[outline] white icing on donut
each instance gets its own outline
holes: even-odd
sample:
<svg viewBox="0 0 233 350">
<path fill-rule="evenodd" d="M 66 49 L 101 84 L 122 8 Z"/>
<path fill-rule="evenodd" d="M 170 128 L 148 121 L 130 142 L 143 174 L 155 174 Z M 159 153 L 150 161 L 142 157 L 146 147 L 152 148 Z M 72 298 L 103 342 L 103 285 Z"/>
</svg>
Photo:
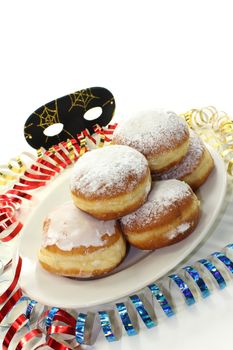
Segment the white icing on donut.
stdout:
<svg viewBox="0 0 233 350">
<path fill-rule="evenodd" d="M 53 211 L 47 216 L 48 222 L 48 231 L 43 233 L 43 237 L 42 244 L 44 247 L 54 245 L 65 251 L 69 251 L 73 248 L 82 246 L 86 247 L 93 246 L 101 246 L 105 243 L 100 239 L 106 234 L 111 235 L 115 233 L 115 226 L 116 222 L 115 220 L 107 221 L 101 221 L 96 219 L 77 208 L 75 206 L 72 202 L 67 202 L 62 205 Z"/>
<path fill-rule="evenodd" d="M 177 201 L 179 201 L 188 196 L 192 193 L 190 187 L 184 182 L 177 180 L 168 180 L 162 181 L 154 182 L 150 193 L 147 201 L 144 205 L 132 213 L 126 216 L 121 219 L 122 224 L 130 228 L 135 222 L 142 227 L 146 226 L 155 220 L 157 216 L 161 215 L 164 211 L 169 209 L 172 205 L 176 205 Z"/>
<path fill-rule="evenodd" d="M 159 178 L 164 180 L 169 179 L 175 179 L 173 178 L 179 179 L 187 175 L 192 173 L 194 169 L 196 169 L 200 162 L 202 158 L 205 148 L 205 147 L 201 139 L 196 133 L 191 130 L 190 131 L 190 139 L 189 148 L 187 154 L 184 159 L 180 163 L 169 170 L 163 174 L 160 175 Z"/>
<path fill-rule="evenodd" d="M 177 228 L 173 230 L 168 232 L 167 235 L 168 239 L 173 239 L 177 237 L 177 235 L 185 233 L 191 226 L 191 223 L 187 222 L 185 223 L 183 223 L 177 227 Z"/>
<path fill-rule="evenodd" d="M 161 146 L 166 149 L 173 149 L 177 142 L 180 144 L 181 140 L 189 134 L 188 126 L 184 120 L 171 111 L 166 111 L 162 109 L 156 109 L 158 110 L 142 112 L 128 119 L 117 127 L 113 136 L 113 142 L 125 144 L 134 148 L 146 155 L 160 151 Z"/>
<path fill-rule="evenodd" d="M 124 192 L 129 192 L 135 189 L 140 181 L 143 179 L 148 169 L 148 164 L 146 158 L 139 152 L 127 146 L 117 145 L 113 145 L 88 152 L 81 157 L 76 163 L 71 180 L 71 191 L 77 190 L 86 196 L 99 195 L 104 195 L 109 196 Z"/>
</svg>

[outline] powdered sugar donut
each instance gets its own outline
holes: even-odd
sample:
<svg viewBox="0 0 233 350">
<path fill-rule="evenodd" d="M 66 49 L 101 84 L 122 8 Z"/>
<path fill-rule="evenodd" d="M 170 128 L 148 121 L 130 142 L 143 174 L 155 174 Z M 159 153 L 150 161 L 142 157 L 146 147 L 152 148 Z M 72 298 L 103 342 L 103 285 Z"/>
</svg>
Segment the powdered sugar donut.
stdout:
<svg viewBox="0 0 233 350">
<path fill-rule="evenodd" d="M 77 162 L 74 169 L 71 181 L 71 191 L 74 202 L 77 207 L 99 219 L 106 220 L 115 219 L 134 211 L 144 203 L 151 188 L 151 178 L 147 160 L 141 153 L 127 146 L 113 145 L 88 152 L 81 157 Z"/>
<path fill-rule="evenodd" d="M 191 130 L 190 133 L 190 142 L 188 151 L 186 155 L 180 163 L 172 168 L 166 172 L 162 174 L 152 174 L 153 179 L 160 179 L 164 180 L 171 179 L 177 179 L 182 180 L 188 183 L 192 188 L 194 190 L 198 189 L 206 180 L 214 167 L 214 162 L 209 152 L 205 146 L 201 139 L 196 133 Z"/>
<path fill-rule="evenodd" d="M 173 244 L 186 238 L 195 228 L 199 220 L 199 202 L 189 185 L 178 180 L 168 180 L 166 181 L 162 181 L 154 182 L 146 203 L 140 208 L 134 212 L 122 218 L 120 222 L 124 233 L 128 241 L 133 245 L 141 249 L 150 250 L 159 248 Z"/>
<path fill-rule="evenodd" d="M 147 158 L 151 171 L 162 172 L 170 168 L 179 162 L 180 162 L 187 152 L 189 143 L 189 131 L 187 123 L 173 112 L 158 109 L 153 111 L 142 112 L 120 124 L 116 129 L 113 135 L 112 144 L 118 144 L 127 145 L 136 149 L 140 152 Z"/>
<path fill-rule="evenodd" d="M 45 220 L 44 224 L 43 233 L 42 246 L 39 253 L 39 260 L 41 264 L 47 271 L 61 275 L 75 277 L 80 277 L 84 278 L 101 276 L 112 270 L 121 262 L 125 255 L 126 251 L 126 244 L 119 225 L 116 221 L 99 221 L 74 206 L 73 202 L 69 202 L 62 205 L 49 214 Z"/>
</svg>

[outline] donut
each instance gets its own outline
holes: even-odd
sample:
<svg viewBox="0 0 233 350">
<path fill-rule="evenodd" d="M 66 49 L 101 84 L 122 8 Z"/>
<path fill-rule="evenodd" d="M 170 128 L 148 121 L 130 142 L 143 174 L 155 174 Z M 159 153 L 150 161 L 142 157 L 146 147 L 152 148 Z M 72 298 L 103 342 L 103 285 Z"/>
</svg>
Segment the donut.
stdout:
<svg viewBox="0 0 233 350">
<path fill-rule="evenodd" d="M 134 148 L 143 154 L 147 158 L 151 172 L 164 172 L 179 162 L 180 162 L 187 152 L 189 143 L 189 129 L 187 123 L 173 112 L 172 111 L 158 110 L 144 112 L 140 113 L 133 117 L 128 119 L 117 127 L 113 135 L 112 144 L 118 144 L 127 145 Z"/>
<path fill-rule="evenodd" d="M 190 142 L 188 151 L 186 155 L 180 163 L 172 168 L 166 172 L 162 174 L 152 174 L 152 178 L 162 180 L 173 179 L 177 179 L 182 180 L 186 182 L 191 186 L 193 190 L 197 190 L 206 180 L 210 174 L 214 167 L 214 163 L 213 159 L 201 139 L 196 133 L 191 130 L 190 133 Z"/>
<path fill-rule="evenodd" d="M 98 219 L 105 220 L 117 219 L 137 209 L 144 203 L 151 188 L 151 178 L 150 171 L 146 158 L 139 152 L 127 146 L 117 145 L 112 145 L 88 152 L 81 157 L 75 165 L 71 180 L 71 192 L 74 202 L 77 207 Z"/>
<path fill-rule="evenodd" d="M 199 220 L 200 211 L 199 206 L 199 202 L 189 185 L 184 182 L 174 179 L 170 180 L 153 182 L 152 189 L 145 204 L 140 208 L 134 212 L 124 217 L 120 220 L 122 229 L 128 241 L 137 248 L 145 250 L 152 250 L 170 245 L 180 241 L 187 237 L 195 228 Z"/>
<path fill-rule="evenodd" d="M 52 273 L 64 276 L 84 278 L 97 277 L 102 276 L 111 271 L 122 261 L 126 253 L 126 244 L 120 226 L 115 220 L 107 221 L 100 221 L 85 213 L 79 209 L 71 201 L 61 205 L 49 214 L 46 218 L 43 225 L 43 232 L 42 245 L 39 254 L 39 261 L 44 269 Z"/>
</svg>

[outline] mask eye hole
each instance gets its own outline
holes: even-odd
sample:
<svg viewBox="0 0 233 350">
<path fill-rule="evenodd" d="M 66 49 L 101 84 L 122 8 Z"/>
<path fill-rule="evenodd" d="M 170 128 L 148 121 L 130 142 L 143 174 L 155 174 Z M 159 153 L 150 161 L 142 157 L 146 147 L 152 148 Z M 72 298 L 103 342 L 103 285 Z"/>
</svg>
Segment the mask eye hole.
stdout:
<svg viewBox="0 0 233 350">
<path fill-rule="evenodd" d="M 45 135 L 50 137 L 58 135 L 63 129 L 64 127 L 65 126 L 61 123 L 56 123 L 54 124 L 49 126 L 45 129 L 44 130 L 43 132 Z"/>
<path fill-rule="evenodd" d="M 99 118 L 102 113 L 102 108 L 100 107 L 92 107 L 94 108 L 90 108 L 86 113 L 85 111 L 84 118 L 84 119 L 89 120 L 89 121 L 94 120 L 98 118 Z"/>
</svg>

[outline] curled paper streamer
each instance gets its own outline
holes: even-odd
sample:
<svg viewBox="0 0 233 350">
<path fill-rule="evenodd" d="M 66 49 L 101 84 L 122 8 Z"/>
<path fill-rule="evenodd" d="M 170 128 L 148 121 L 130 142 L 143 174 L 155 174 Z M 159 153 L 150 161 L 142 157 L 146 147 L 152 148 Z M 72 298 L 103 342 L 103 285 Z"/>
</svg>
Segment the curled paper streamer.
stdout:
<svg viewBox="0 0 233 350">
<path fill-rule="evenodd" d="M 183 268 L 185 272 L 187 272 L 193 280 L 195 284 L 196 284 L 200 291 L 202 297 L 205 298 L 209 296 L 210 294 L 209 288 L 208 287 L 204 280 L 199 273 L 194 267 L 190 266 L 187 266 Z"/>
<path fill-rule="evenodd" d="M 141 298 L 137 295 L 136 294 L 129 297 L 138 314 L 144 323 L 147 328 L 151 328 L 156 326 L 157 325 L 156 323 L 150 314 L 148 310 L 148 304 L 146 307 L 145 302 L 145 301 L 143 302 Z M 152 307 L 151 308 L 152 310 Z"/>
<path fill-rule="evenodd" d="M 174 315 L 174 312 L 172 307 L 167 300 L 165 296 L 159 287 L 156 283 L 154 283 L 148 286 L 148 287 L 153 296 L 157 301 L 161 307 L 167 317 L 170 317 Z"/>
<path fill-rule="evenodd" d="M 199 109 L 192 109 L 185 113 L 181 114 L 185 119 L 188 123 L 189 127 L 196 131 L 202 138 L 206 142 L 216 149 L 223 158 L 226 164 L 228 174 L 232 176 L 233 174 L 233 121 L 231 117 L 226 113 L 221 111 L 219 112 L 214 106 L 210 106 L 205 108 Z"/>
<path fill-rule="evenodd" d="M 22 260 L 20 256 L 16 267 L 16 268 L 13 280 L 9 287 L 7 289 L 4 293 L 0 295 L 0 304 L 4 303 L 9 297 L 14 290 L 17 284 L 19 279 L 22 266 Z"/>
<path fill-rule="evenodd" d="M 16 333 L 28 323 L 28 318 L 23 314 L 22 313 L 19 317 L 18 316 L 12 325 L 11 325 L 6 334 L 3 340 L 2 348 L 3 350 L 7 350 L 9 348 L 10 344 Z"/>
<path fill-rule="evenodd" d="M 87 314 L 81 313 L 78 316 L 76 323 L 75 330 L 75 335 L 77 342 L 81 344 L 85 343 L 85 334 L 87 318 Z"/>
<path fill-rule="evenodd" d="M 133 336 L 138 334 L 138 332 L 130 314 L 127 308 L 126 303 L 120 302 L 122 303 L 116 303 L 116 307 L 122 322 L 124 328 L 128 336 Z"/>
<path fill-rule="evenodd" d="M 226 287 L 226 282 L 221 273 L 217 268 L 210 260 L 206 259 L 202 259 L 198 260 L 198 263 L 202 264 L 211 274 L 214 278 L 214 279 L 217 283 L 217 284 L 221 290 L 222 289 Z"/>
<path fill-rule="evenodd" d="M 118 340 L 118 338 L 116 334 L 115 335 L 115 330 L 114 330 L 112 322 L 111 322 L 109 313 L 106 311 L 100 311 L 98 312 L 101 326 L 103 332 L 106 340 L 110 342 L 112 342 Z"/>
<path fill-rule="evenodd" d="M 220 252 L 216 252 L 212 253 L 212 255 L 213 256 L 220 260 L 226 267 L 231 274 L 233 274 L 233 262 L 227 257 L 222 253 Z"/>
<path fill-rule="evenodd" d="M 188 284 L 177 274 L 171 274 L 173 275 L 169 275 L 168 278 L 175 283 L 184 297 L 186 304 L 189 306 L 195 303 L 196 301 L 193 294 L 188 286 Z"/>
</svg>

